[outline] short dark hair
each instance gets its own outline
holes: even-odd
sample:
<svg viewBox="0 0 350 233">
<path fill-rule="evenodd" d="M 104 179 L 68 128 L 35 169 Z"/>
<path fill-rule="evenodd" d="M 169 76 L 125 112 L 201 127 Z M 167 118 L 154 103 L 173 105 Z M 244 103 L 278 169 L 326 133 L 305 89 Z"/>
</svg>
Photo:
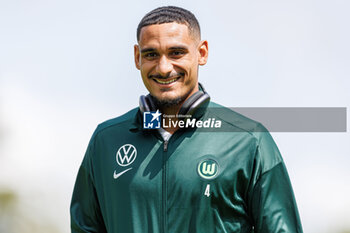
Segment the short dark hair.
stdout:
<svg viewBox="0 0 350 233">
<path fill-rule="evenodd" d="M 179 7 L 173 6 L 164 6 L 155 9 L 146 14 L 142 19 L 139 24 L 137 28 L 137 42 L 140 38 L 140 33 L 142 28 L 149 25 L 168 23 L 175 22 L 181 24 L 186 24 L 191 32 L 195 35 L 197 34 L 200 39 L 200 28 L 199 23 L 193 13 L 185 9 Z"/>
</svg>

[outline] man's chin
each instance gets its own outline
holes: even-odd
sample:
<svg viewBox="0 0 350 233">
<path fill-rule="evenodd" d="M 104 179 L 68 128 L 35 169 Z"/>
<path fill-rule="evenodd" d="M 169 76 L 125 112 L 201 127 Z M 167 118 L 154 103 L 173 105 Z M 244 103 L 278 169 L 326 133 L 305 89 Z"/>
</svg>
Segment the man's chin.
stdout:
<svg viewBox="0 0 350 233">
<path fill-rule="evenodd" d="M 160 99 L 156 97 L 152 96 L 154 101 L 155 101 L 156 105 L 160 107 L 165 107 L 167 108 L 177 106 L 182 103 L 185 98 L 183 97 L 169 98 Z"/>
</svg>

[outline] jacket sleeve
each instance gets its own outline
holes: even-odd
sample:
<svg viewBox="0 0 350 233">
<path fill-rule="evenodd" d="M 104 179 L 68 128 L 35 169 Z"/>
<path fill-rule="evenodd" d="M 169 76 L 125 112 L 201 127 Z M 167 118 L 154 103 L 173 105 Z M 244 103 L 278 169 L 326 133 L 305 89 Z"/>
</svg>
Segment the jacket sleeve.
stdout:
<svg viewBox="0 0 350 233">
<path fill-rule="evenodd" d="M 269 133 L 265 132 L 260 134 L 259 143 L 256 151 L 255 166 L 252 185 L 250 193 L 250 200 L 249 209 L 254 225 L 254 233 L 302 233 L 302 227 L 291 183 L 284 163 L 281 157 L 277 147 Z"/>
<path fill-rule="evenodd" d="M 71 223 L 71 233 L 107 233 L 106 228 L 102 216 L 97 196 L 95 187 L 92 176 L 92 168 L 90 160 L 90 155 L 93 150 L 90 141 L 90 144 L 88 148 L 83 161 L 78 172 L 72 197 L 70 209 Z"/>
</svg>

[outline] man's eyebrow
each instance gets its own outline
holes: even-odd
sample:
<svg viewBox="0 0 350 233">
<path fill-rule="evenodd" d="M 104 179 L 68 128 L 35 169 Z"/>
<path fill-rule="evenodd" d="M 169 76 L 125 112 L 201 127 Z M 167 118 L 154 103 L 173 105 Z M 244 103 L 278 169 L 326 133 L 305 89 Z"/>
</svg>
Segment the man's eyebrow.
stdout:
<svg viewBox="0 0 350 233">
<path fill-rule="evenodd" d="M 169 50 L 187 50 L 189 49 L 185 46 L 173 46 L 175 47 L 170 47 Z"/>
<path fill-rule="evenodd" d="M 188 50 L 187 46 L 172 46 L 174 47 L 170 47 L 169 50 Z M 154 48 L 143 48 L 145 49 L 141 49 L 141 53 L 153 52 L 158 51 Z"/>
<path fill-rule="evenodd" d="M 156 49 L 154 48 L 144 48 L 146 49 L 142 49 L 141 52 L 141 53 L 152 52 L 156 51 Z"/>
</svg>

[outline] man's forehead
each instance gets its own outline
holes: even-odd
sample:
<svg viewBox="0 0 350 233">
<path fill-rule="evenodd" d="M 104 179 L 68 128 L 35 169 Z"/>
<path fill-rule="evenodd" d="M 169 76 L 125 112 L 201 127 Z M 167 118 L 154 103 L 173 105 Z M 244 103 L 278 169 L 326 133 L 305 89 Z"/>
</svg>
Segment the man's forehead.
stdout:
<svg viewBox="0 0 350 233">
<path fill-rule="evenodd" d="M 194 39 L 194 35 L 186 24 L 179 24 L 181 23 L 171 22 L 173 23 L 154 24 L 143 27 L 140 32 L 140 37 L 139 44 L 141 44 L 147 41 L 154 39 L 154 40 L 161 39 L 170 39 L 181 38 L 187 40 L 192 40 Z"/>
</svg>

